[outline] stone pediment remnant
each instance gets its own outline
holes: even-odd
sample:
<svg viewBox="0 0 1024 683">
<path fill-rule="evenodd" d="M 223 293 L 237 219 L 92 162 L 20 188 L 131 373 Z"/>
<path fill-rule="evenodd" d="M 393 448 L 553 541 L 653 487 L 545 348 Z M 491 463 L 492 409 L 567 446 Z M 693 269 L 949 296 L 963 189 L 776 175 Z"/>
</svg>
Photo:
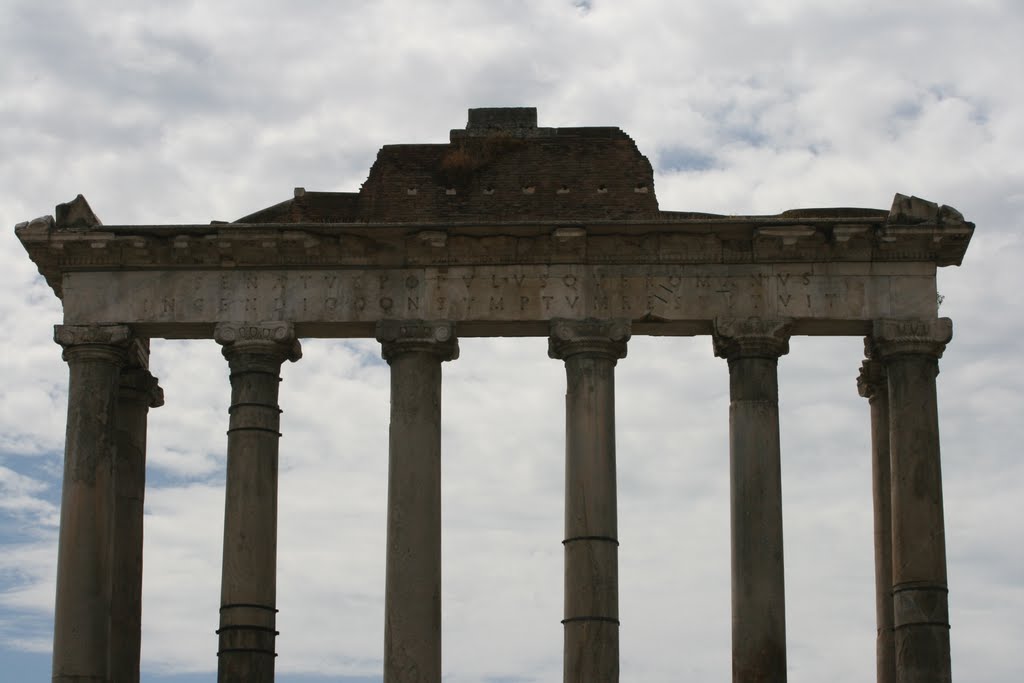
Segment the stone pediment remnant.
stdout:
<svg viewBox="0 0 1024 683">
<path fill-rule="evenodd" d="M 65 230 L 88 230 L 98 227 L 103 224 L 93 211 L 82 194 L 78 194 L 74 199 L 66 203 L 58 204 L 55 209 L 55 228 Z"/>
<path fill-rule="evenodd" d="M 928 201 L 915 196 L 896 194 L 888 218 L 890 224 L 918 224 L 965 225 L 964 217 L 959 211 L 952 207 L 945 205 L 940 206 L 934 202 Z"/>
</svg>

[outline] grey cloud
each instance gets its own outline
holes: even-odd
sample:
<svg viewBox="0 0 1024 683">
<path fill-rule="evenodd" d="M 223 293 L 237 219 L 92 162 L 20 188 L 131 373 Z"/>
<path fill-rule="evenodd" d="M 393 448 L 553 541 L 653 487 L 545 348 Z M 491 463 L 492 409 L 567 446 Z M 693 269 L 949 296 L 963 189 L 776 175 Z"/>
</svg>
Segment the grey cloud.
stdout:
<svg viewBox="0 0 1024 683">
<path fill-rule="evenodd" d="M 657 164 L 657 194 L 665 209 L 772 213 L 803 204 L 887 206 L 896 190 L 953 204 L 979 225 L 964 267 L 943 269 L 938 282 L 956 329 L 939 380 L 956 676 L 986 683 L 1020 678 L 1011 643 L 1021 640 L 1022 560 L 1013 525 L 1024 473 L 1018 465 L 1024 373 L 1017 351 L 1024 328 L 1017 299 L 1021 286 L 1022 95 L 1005 81 L 1007 66 L 1020 63 L 1021 8 L 1012 3 L 666 3 L 548 3 L 377 3 L 11 4 L 4 25 L 7 59 L 0 61 L 0 141 L 7 164 L 0 164 L 0 265 L 8 276 L 0 293 L 2 374 L 11 390 L 0 396 L 0 464 L 40 485 L 0 525 L 0 531 L 36 518 L 24 536 L 8 536 L 0 561 L 1 603 L 20 620 L 0 623 L 0 640 L 8 647 L 47 647 L 55 552 L 51 514 L 59 484 L 66 371 L 49 336 L 61 310 L 9 229 L 84 191 L 106 223 L 227 220 L 288 197 L 294 185 L 354 191 L 383 143 L 440 141 L 465 122 L 466 106 L 537 105 L 542 125 L 621 125 Z M 445 658 L 453 683 L 503 677 L 551 681 L 560 668 L 563 371 L 536 339 L 465 340 L 462 359 L 444 366 Z M 623 671 L 646 683 L 727 678 L 729 668 L 727 371 L 705 339 L 634 339 L 618 368 Z M 301 362 L 285 369 L 281 489 L 281 667 L 364 678 L 380 671 L 388 383 L 376 343 L 311 341 Z M 854 389 L 860 341 L 799 339 L 780 364 L 791 680 L 861 681 L 871 676 L 874 633 L 867 406 Z M 216 344 L 154 341 L 153 364 L 167 391 L 167 406 L 151 412 L 150 488 L 147 493 L 146 662 L 148 671 L 209 671 L 219 583 L 227 372 Z"/>
</svg>

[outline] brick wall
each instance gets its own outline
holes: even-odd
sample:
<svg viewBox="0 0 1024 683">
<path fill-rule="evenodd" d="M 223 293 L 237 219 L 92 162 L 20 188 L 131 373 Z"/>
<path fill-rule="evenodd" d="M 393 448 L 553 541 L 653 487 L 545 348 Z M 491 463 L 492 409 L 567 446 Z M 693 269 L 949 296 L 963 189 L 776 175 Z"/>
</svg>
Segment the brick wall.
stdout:
<svg viewBox="0 0 1024 683">
<path fill-rule="evenodd" d="M 531 108 L 471 109 L 467 128 L 452 130 L 449 144 L 416 144 L 386 145 L 380 150 L 359 193 L 297 192 L 295 198 L 246 216 L 238 222 L 481 222 L 621 220 L 655 218 L 658 214 L 651 164 L 622 130 L 612 127 L 574 128 L 537 128 L 536 110 Z"/>
<path fill-rule="evenodd" d="M 390 145 L 382 148 L 359 195 L 359 220 L 378 222 L 453 221 L 607 220 L 656 217 L 658 210 L 651 165 L 628 136 L 617 128 L 580 128 L 572 129 L 540 129 L 548 134 L 518 137 L 500 131 L 490 135 L 454 136 L 448 145 Z"/>
</svg>

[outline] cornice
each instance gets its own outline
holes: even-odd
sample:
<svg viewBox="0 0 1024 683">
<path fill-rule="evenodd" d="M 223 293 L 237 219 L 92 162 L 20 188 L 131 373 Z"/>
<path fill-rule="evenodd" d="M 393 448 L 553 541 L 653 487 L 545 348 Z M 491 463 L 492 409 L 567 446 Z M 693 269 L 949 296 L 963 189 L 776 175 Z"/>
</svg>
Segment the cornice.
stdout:
<svg viewBox="0 0 1024 683">
<path fill-rule="evenodd" d="M 658 220 L 603 222 L 534 222 L 411 224 L 323 223 L 96 226 L 88 228 L 59 228 L 50 216 L 17 225 L 16 234 L 43 276 L 60 297 L 63 273 L 83 271 L 279 268 L 381 267 L 388 268 L 463 265 L 552 264 L 748 264 L 822 262 L 926 262 L 939 266 L 960 265 L 974 230 L 974 223 L 939 216 L 934 219 L 908 223 L 903 219 L 788 216 L 670 217 Z"/>
</svg>

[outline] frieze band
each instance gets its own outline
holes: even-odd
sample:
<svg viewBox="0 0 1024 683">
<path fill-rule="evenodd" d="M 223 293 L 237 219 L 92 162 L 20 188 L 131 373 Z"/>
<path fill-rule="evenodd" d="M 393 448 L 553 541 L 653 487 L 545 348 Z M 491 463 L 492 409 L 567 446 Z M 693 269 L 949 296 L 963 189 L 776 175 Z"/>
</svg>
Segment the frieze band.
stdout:
<svg viewBox="0 0 1024 683">
<path fill-rule="evenodd" d="M 303 328 L 303 336 L 362 336 L 381 319 L 447 320 L 456 323 L 521 323 L 554 319 L 621 318 L 662 324 L 668 334 L 683 324 L 704 335 L 713 319 L 754 317 L 835 322 L 828 327 L 819 326 L 815 334 L 864 334 L 863 323 L 882 317 L 926 319 L 936 314 L 934 275 L 911 263 L 885 269 L 871 263 L 808 269 L 794 265 L 690 266 L 553 266 L 434 267 L 333 272 L 289 270 L 272 273 L 241 273 L 178 272 L 162 280 L 159 292 L 146 272 L 122 272 L 106 278 L 90 272 L 71 273 L 65 299 L 68 323 L 134 321 L 147 336 L 180 335 L 184 329 L 194 336 L 207 336 L 210 328 L 225 320 L 287 320 Z"/>
</svg>

